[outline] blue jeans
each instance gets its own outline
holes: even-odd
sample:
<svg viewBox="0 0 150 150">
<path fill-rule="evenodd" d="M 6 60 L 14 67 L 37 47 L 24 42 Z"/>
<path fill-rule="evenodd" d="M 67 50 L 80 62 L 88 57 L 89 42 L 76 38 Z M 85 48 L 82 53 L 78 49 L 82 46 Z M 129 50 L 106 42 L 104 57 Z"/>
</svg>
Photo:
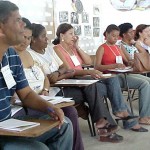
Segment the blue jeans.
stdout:
<svg viewBox="0 0 150 150">
<path fill-rule="evenodd" d="M 139 91 L 139 114 L 141 118 L 144 117 L 150 117 L 150 78 L 139 74 L 129 74 L 127 75 L 127 79 L 129 87 L 129 88 L 138 89 Z M 125 87 L 126 83 L 125 85 L 125 76 L 122 74 L 120 74 L 118 75 L 121 87 Z"/>
<path fill-rule="evenodd" d="M 8 137 L 1 137 L 0 140 L 0 150 L 18 150 L 16 149 L 23 150 L 49 150 L 47 146 L 44 144 L 40 142 L 34 140 L 22 138 Z"/>
<path fill-rule="evenodd" d="M 73 133 L 72 124 L 70 120 L 66 118 L 64 119 L 68 122 L 66 123 L 64 123 L 61 127 L 61 129 L 55 128 L 52 129 L 41 136 L 36 138 L 36 140 L 40 141 L 41 142 L 46 144 L 50 150 L 72 150 L 73 142 Z"/>
<path fill-rule="evenodd" d="M 71 120 L 73 128 L 73 150 L 84 150 L 84 147 L 81 134 L 78 121 L 78 115 L 77 111 L 74 106 L 68 106 L 70 107 L 66 107 L 62 108 L 63 111 L 66 117 L 67 117 Z M 41 112 L 33 110 L 34 109 L 29 109 L 28 107 L 28 115 L 29 113 L 28 117 L 28 119 L 30 115 L 31 118 L 37 118 L 37 120 L 40 116 L 44 116 L 45 114 Z M 20 111 L 16 113 L 13 117 L 15 118 L 16 116 L 18 119 L 18 116 L 26 116 L 26 114 L 24 110 L 20 110 Z M 20 119 L 22 119 L 21 117 Z"/>
<path fill-rule="evenodd" d="M 48 131 L 40 136 L 36 138 L 30 138 L 12 137 L 1 137 L 0 140 L 0 146 L 1 150 L 14 150 L 18 149 L 27 150 L 59 150 L 61 146 L 61 150 L 72 150 L 73 142 L 73 133 L 72 124 L 68 118 L 66 118 L 64 119 L 68 122 L 66 123 L 64 123 L 61 127 L 61 129 L 55 128 L 52 129 Z M 39 117 L 40 118 L 50 119 L 49 118 L 49 117 L 50 116 L 47 115 Z M 20 117 L 16 117 L 19 118 L 23 118 L 22 116 Z M 27 118 L 26 116 L 25 118 Z"/>
<path fill-rule="evenodd" d="M 107 78 L 109 79 L 102 80 L 102 82 L 105 86 L 104 88 L 106 89 L 103 89 L 107 92 L 106 95 L 109 99 L 112 107 L 112 110 L 113 114 L 117 114 L 115 113 L 127 110 L 127 106 L 125 102 L 124 101 L 124 97 L 123 97 L 119 81 L 117 77 L 113 77 L 111 78 Z"/>
<path fill-rule="evenodd" d="M 131 113 L 128 108 L 124 100 L 124 97 L 123 97 L 120 85 L 118 78 L 119 77 L 112 77 L 114 78 L 110 78 L 99 81 L 101 84 L 101 88 L 100 88 L 101 90 L 100 91 L 103 96 L 107 96 L 109 98 L 112 108 L 113 114 L 117 113 L 118 112 L 125 111 L 125 110 L 129 112 L 130 115 Z M 123 121 L 123 125 L 125 129 L 129 129 L 131 128 L 138 123 L 137 120 L 133 119 L 135 120 L 131 119 L 133 120 Z"/>
</svg>

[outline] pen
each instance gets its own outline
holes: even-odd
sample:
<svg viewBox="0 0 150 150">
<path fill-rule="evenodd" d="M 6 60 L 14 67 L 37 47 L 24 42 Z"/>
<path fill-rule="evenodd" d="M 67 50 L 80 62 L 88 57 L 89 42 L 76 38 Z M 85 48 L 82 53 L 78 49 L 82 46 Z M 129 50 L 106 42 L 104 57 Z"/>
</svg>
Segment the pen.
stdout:
<svg viewBox="0 0 150 150">
<path fill-rule="evenodd" d="M 49 113 L 54 113 L 55 112 L 52 108 L 48 107 L 47 109 Z M 64 123 L 68 123 L 66 119 L 63 119 L 63 121 Z"/>
<path fill-rule="evenodd" d="M 48 107 L 47 110 L 49 113 L 54 113 L 55 112 L 52 108 Z"/>
</svg>

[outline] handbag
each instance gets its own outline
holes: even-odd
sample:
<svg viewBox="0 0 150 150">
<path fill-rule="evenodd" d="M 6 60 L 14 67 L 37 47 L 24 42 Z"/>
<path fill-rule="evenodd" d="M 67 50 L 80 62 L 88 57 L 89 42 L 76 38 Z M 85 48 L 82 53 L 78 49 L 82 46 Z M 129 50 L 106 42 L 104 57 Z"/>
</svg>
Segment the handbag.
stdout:
<svg viewBox="0 0 150 150">
<path fill-rule="evenodd" d="M 136 53 L 134 54 L 134 58 L 133 71 L 140 72 L 146 71 L 150 71 L 150 54 L 148 52 L 145 52 L 141 53 Z"/>
</svg>

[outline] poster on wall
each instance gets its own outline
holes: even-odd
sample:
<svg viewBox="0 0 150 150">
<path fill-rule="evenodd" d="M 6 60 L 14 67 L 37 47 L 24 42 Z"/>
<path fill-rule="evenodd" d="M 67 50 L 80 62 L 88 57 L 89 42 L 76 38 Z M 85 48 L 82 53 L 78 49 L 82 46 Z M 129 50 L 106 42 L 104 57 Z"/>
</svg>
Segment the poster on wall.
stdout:
<svg viewBox="0 0 150 150">
<path fill-rule="evenodd" d="M 75 35 L 79 35 L 77 36 L 81 35 L 81 25 L 74 25 L 73 28 L 74 26 L 74 31 Z"/>
<path fill-rule="evenodd" d="M 137 10 L 143 10 L 150 9 L 150 0 L 110 0 L 111 5 L 116 9 L 122 11 Z"/>
<path fill-rule="evenodd" d="M 79 17 L 78 13 L 74 12 L 71 12 L 71 24 L 78 24 L 79 22 Z"/>
<path fill-rule="evenodd" d="M 93 17 L 93 27 L 99 27 L 100 25 L 99 17 Z"/>
<path fill-rule="evenodd" d="M 59 14 L 59 22 L 61 23 L 65 22 L 68 22 L 68 11 L 60 11 Z"/>
<path fill-rule="evenodd" d="M 85 12 L 83 12 L 82 15 L 82 23 L 89 23 L 89 14 Z"/>
<path fill-rule="evenodd" d="M 91 26 L 89 25 L 85 25 L 84 28 L 84 36 L 92 36 Z"/>
<path fill-rule="evenodd" d="M 93 14 L 95 15 L 99 15 L 100 14 L 100 10 L 99 7 L 94 5 L 93 8 Z"/>
<path fill-rule="evenodd" d="M 93 37 L 99 37 L 100 35 L 100 28 L 93 28 Z"/>
</svg>

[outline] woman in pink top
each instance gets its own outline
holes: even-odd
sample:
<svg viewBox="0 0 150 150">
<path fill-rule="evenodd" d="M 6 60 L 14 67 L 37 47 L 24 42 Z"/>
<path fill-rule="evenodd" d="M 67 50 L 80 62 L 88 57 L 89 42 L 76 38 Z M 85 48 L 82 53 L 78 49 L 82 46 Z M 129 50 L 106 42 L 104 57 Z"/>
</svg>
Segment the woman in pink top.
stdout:
<svg viewBox="0 0 150 150">
<path fill-rule="evenodd" d="M 66 50 L 65 49 L 61 44 L 58 44 L 56 49 L 56 47 L 55 46 L 56 50 L 58 47 L 59 51 L 60 49 L 62 53 L 69 65 L 68 67 L 73 69 L 82 70 L 82 65 L 80 65 L 84 62 L 83 61 L 79 55 L 76 49 L 74 48 L 71 49 L 70 53 Z M 75 56 L 77 58 L 78 62 L 76 65 L 73 60 L 74 60 Z"/>
</svg>

